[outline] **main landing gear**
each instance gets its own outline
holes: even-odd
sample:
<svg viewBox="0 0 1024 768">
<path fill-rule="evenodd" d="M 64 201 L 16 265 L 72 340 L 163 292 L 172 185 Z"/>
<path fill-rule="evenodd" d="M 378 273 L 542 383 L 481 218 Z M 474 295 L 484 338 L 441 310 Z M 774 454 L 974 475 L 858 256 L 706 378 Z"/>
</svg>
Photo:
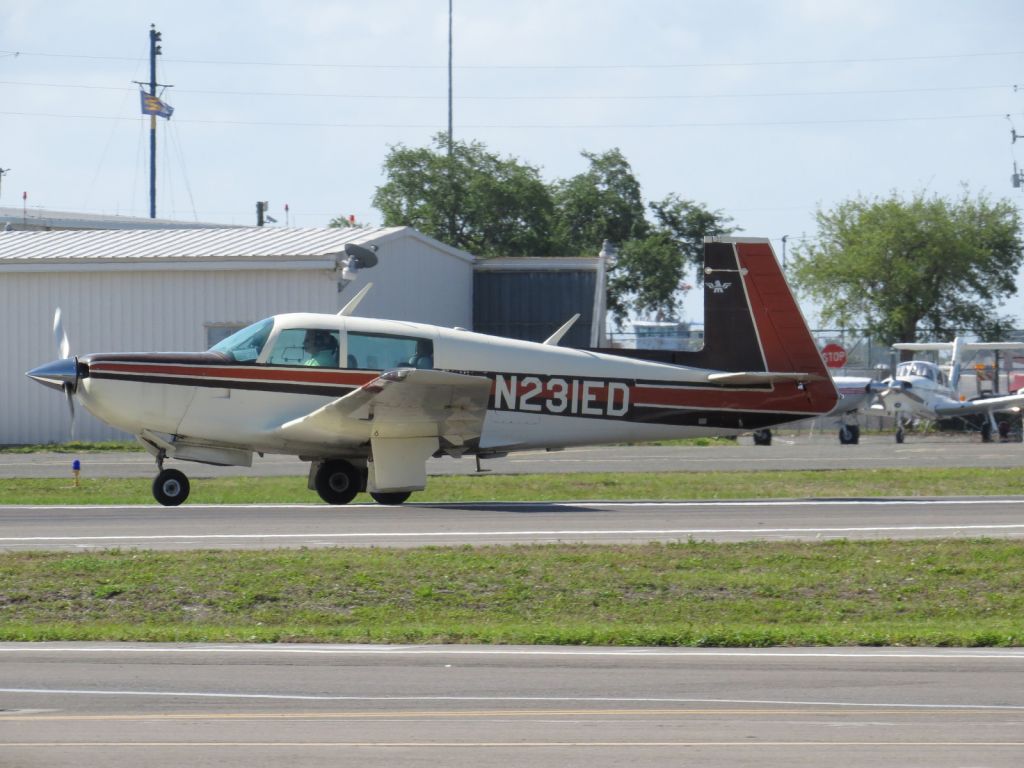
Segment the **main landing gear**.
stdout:
<svg viewBox="0 0 1024 768">
<path fill-rule="evenodd" d="M 321 463 L 312 478 L 312 484 L 322 499 L 329 504 L 342 505 L 350 503 L 359 492 L 366 490 L 366 472 L 346 460 L 332 459 Z M 163 468 L 163 462 L 166 455 L 164 451 L 160 451 L 157 456 L 158 473 L 152 483 L 152 492 L 156 501 L 165 506 L 179 506 L 189 497 L 190 484 L 186 475 L 178 469 Z M 401 505 L 412 495 L 407 491 L 375 491 L 370 494 L 377 503 L 384 505 Z"/>
<path fill-rule="evenodd" d="M 344 459 L 334 459 L 322 462 L 313 477 L 313 485 L 320 496 L 327 504 L 342 505 L 350 503 L 359 492 L 366 490 L 366 473 Z M 377 503 L 385 505 L 401 505 L 412 495 L 407 491 L 397 491 L 391 492 L 373 491 L 369 493 Z"/>
</svg>

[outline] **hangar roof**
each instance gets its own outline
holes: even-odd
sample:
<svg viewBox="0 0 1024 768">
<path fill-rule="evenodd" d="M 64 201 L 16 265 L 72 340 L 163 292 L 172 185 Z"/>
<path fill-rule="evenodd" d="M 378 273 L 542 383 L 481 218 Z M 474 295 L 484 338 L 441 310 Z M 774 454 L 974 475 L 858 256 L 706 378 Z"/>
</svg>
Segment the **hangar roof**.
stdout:
<svg viewBox="0 0 1024 768">
<path fill-rule="evenodd" d="M 95 265 L 142 264 L 159 267 L 173 263 L 218 262 L 223 263 L 315 260 L 325 264 L 332 261 L 347 243 L 370 244 L 397 238 L 410 238 L 422 241 L 435 249 L 468 262 L 473 262 L 473 255 L 444 244 L 408 227 L 374 228 L 296 228 L 246 227 L 221 229 L 9 231 L 0 233 L 0 270 L 18 265 L 37 268 L 58 265 Z"/>
<path fill-rule="evenodd" d="M 6 225 L 8 229 L 35 231 L 61 229 L 155 229 L 178 228 L 225 228 L 238 225 L 228 225 L 205 222 L 191 222 L 180 220 L 61 211 L 31 207 L 0 207 L 0 225 Z"/>
</svg>

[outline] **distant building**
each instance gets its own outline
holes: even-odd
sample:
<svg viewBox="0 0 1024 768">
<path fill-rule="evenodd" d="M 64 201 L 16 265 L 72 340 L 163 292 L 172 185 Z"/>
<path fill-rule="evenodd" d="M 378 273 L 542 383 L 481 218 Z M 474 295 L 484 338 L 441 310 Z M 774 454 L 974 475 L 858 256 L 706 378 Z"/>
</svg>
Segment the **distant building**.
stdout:
<svg viewBox="0 0 1024 768">
<path fill-rule="evenodd" d="M 252 227 L 213 229 L 112 229 L 77 231 L 0 231 L 0 315 L 5 341 L 4 365 L 0 370 L 0 444 L 57 442 L 68 438 L 68 420 L 63 399 L 25 377 L 24 372 L 58 356 L 51 326 L 55 307 L 61 307 L 72 353 L 138 351 L 201 351 L 240 327 L 272 314 L 297 311 L 335 313 L 369 280 L 375 285 L 359 308 L 360 314 L 452 326 L 472 327 L 473 256 L 408 228 L 298 229 Z M 339 257 L 346 242 L 377 248 L 379 265 L 359 273 L 353 283 L 341 290 Z M 87 441 L 125 437 L 83 412 L 76 421 L 76 437 Z"/>
<path fill-rule="evenodd" d="M 695 351 L 701 349 L 704 343 L 704 323 L 692 323 L 688 321 L 638 321 L 631 322 L 630 331 L 610 334 L 611 346 L 628 349 L 669 350 L 676 351 Z"/>
</svg>

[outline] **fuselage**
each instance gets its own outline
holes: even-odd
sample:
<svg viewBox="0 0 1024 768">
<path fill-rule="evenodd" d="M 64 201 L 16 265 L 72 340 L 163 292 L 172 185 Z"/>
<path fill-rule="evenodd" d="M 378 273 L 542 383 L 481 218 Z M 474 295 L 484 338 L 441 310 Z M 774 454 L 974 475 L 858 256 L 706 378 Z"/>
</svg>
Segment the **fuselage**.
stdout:
<svg viewBox="0 0 1024 768">
<path fill-rule="evenodd" d="M 900 363 L 894 377 L 883 382 L 891 387 L 880 394 L 880 401 L 887 415 L 895 417 L 929 419 L 936 419 L 936 409 L 955 407 L 961 403 L 953 389 L 946 373 L 940 366 L 929 361 L 914 360 Z"/>
<path fill-rule="evenodd" d="M 291 453 L 312 457 L 366 455 L 373 426 L 372 420 L 353 418 L 329 442 L 297 443 L 277 434 L 277 428 L 367 385 L 385 371 L 404 367 L 427 368 L 489 378 L 491 391 L 480 439 L 460 452 L 483 453 L 711 434 L 735 434 L 828 412 L 838 399 L 831 382 L 740 385 L 709 382 L 707 370 L 483 335 L 462 330 L 412 323 L 335 315 L 291 314 L 275 316 L 244 330 L 204 354 L 93 354 L 79 358 L 87 372 L 78 384 L 78 399 L 97 417 L 130 433 L 156 432 L 199 444 L 238 446 L 244 450 Z M 311 365 L 302 340 L 314 331 L 327 332 L 333 363 Z"/>
</svg>

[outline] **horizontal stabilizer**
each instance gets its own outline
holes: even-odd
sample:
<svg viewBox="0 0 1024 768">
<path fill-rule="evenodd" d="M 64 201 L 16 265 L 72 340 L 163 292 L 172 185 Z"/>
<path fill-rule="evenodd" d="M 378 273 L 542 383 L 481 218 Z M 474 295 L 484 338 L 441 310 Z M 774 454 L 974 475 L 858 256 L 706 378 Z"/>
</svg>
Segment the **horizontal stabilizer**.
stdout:
<svg viewBox="0 0 1024 768">
<path fill-rule="evenodd" d="M 826 379 L 818 374 L 799 372 L 722 372 L 709 374 L 707 380 L 715 383 L 744 385 L 771 384 L 785 382 L 802 382 L 821 381 Z"/>
</svg>

